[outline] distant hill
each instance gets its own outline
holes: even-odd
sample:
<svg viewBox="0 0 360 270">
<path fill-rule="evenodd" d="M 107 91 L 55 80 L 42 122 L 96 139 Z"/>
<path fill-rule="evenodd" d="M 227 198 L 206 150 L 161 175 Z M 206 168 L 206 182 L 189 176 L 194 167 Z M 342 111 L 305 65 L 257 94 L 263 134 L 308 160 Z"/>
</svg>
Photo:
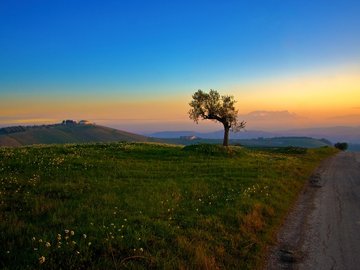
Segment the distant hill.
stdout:
<svg viewBox="0 0 360 270">
<path fill-rule="evenodd" d="M 324 139 L 318 139 L 307 137 L 275 137 L 271 138 L 267 138 L 247 139 L 231 139 L 230 142 L 231 145 L 242 145 L 248 147 L 287 147 L 291 146 L 295 147 L 314 148 L 327 146 L 331 146 L 332 143 Z M 222 144 L 222 139 L 205 139 L 196 137 L 195 139 L 188 139 L 183 137 L 181 138 L 163 138 L 157 140 L 173 144 L 185 145 L 198 144 L 206 143 L 207 144 Z"/>
<path fill-rule="evenodd" d="M 314 148 L 328 146 L 332 146 L 331 142 L 330 142 L 325 139 L 317 139 L 309 137 L 275 137 L 273 138 L 261 138 L 255 139 L 237 140 L 241 145 L 253 147 L 286 147 L 290 146 L 297 147 Z"/>
<path fill-rule="evenodd" d="M 360 127 L 335 126 L 337 127 L 307 128 L 309 129 L 298 129 L 282 132 L 283 136 L 308 136 L 316 138 L 326 138 L 334 143 L 339 142 L 346 142 L 354 144 L 360 144 Z"/>
<path fill-rule="evenodd" d="M 105 142 L 124 141 L 134 142 L 139 141 L 143 142 L 148 141 L 147 137 L 140 135 L 97 125 L 89 124 L 84 125 L 78 124 L 56 124 L 52 125 L 32 126 L 21 126 L 2 128 L 0 130 L 0 146 L 20 146 L 38 144 L 52 144 L 75 143 Z"/>
<path fill-rule="evenodd" d="M 271 132 L 252 130 L 246 130 L 236 133 L 230 133 L 230 139 L 253 139 L 262 138 L 285 137 L 309 137 L 319 139 L 325 138 L 333 143 L 339 142 L 347 142 L 353 144 L 360 144 L 360 127 L 343 127 L 339 126 L 337 127 L 307 128 L 308 129 L 298 129 L 282 131 L 275 131 Z M 220 130 L 212 132 L 207 132 L 181 131 L 166 131 L 149 134 L 147 134 L 151 137 L 162 138 L 180 138 L 180 136 L 194 136 L 205 139 L 221 139 L 223 136 L 223 130 Z"/>
<path fill-rule="evenodd" d="M 147 134 L 148 136 L 158 138 L 179 138 L 183 136 L 195 136 L 200 138 L 209 139 L 219 139 L 223 138 L 224 131 L 223 130 L 219 130 L 217 131 L 212 132 L 208 132 L 182 131 L 166 131 Z M 230 139 L 251 139 L 261 137 L 265 138 L 269 138 L 277 136 L 277 134 L 275 133 L 262 131 L 250 130 L 248 131 L 242 131 L 238 133 L 230 133 Z"/>
</svg>

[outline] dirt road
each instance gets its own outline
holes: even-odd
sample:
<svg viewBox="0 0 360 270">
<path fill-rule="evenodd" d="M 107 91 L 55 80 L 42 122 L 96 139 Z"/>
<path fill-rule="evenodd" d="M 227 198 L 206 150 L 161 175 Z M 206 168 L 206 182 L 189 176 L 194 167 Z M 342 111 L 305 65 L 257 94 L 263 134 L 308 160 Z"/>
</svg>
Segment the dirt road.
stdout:
<svg viewBox="0 0 360 270">
<path fill-rule="evenodd" d="M 278 236 L 278 245 L 273 249 L 269 258 L 267 269 L 297 269 L 301 270 L 344 269 L 350 270 L 360 269 L 360 153 L 352 153 L 342 152 L 322 164 L 313 176 L 309 185 L 304 191 L 292 212 L 288 218 Z"/>
</svg>

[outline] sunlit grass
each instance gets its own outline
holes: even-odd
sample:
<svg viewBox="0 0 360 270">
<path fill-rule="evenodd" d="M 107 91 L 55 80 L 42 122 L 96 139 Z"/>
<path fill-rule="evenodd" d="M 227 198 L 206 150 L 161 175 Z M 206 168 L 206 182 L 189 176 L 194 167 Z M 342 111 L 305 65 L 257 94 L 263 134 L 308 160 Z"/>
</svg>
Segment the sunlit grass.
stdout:
<svg viewBox="0 0 360 270">
<path fill-rule="evenodd" d="M 247 150 L 236 146 L 224 152 L 206 145 L 195 149 L 185 149 L 181 147 L 157 144 L 123 143 L 103 144 L 52 146 L 13 148 L 0 148 L 0 268 L 5 269 L 134 269 L 252 269 L 261 265 L 264 249 L 273 239 L 273 233 L 304 183 L 320 160 L 334 153 L 332 148 L 323 148 L 297 153 L 281 153 Z"/>
</svg>

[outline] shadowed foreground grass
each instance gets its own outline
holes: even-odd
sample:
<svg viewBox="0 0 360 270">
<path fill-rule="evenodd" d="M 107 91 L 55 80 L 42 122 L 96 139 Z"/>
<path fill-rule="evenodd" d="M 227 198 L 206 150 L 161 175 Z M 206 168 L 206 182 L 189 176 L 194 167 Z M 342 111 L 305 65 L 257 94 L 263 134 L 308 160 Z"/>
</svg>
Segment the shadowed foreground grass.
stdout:
<svg viewBox="0 0 360 270">
<path fill-rule="evenodd" d="M 284 153 L 244 149 L 239 147 L 233 147 L 226 151 L 206 146 L 185 148 L 167 145 L 132 143 L 26 147 L 20 148 L 0 148 L 0 268 L 5 269 L 247 269 L 260 268 L 264 252 L 287 210 L 311 173 L 321 160 L 335 153 L 333 148 L 310 149 L 306 152 Z"/>
</svg>

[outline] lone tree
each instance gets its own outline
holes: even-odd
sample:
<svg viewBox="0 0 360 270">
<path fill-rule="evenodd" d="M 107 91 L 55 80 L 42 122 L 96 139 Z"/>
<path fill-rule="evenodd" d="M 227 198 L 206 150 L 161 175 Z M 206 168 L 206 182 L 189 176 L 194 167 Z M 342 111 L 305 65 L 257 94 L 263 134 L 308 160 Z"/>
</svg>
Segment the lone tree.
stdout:
<svg viewBox="0 0 360 270">
<path fill-rule="evenodd" d="M 245 128 L 246 122 L 243 121 L 239 122 L 237 116 L 238 111 L 236 110 L 234 105 L 236 102 L 232 96 L 222 96 L 216 91 L 211 89 L 209 93 L 199 90 L 193 94 L 192 101 L 188 104 L 192 107 L 189 111 L 189 118 L 193 120 L 198 124 L 199 119 L 205 120 L 207 119 L 219 122 L 223 124 L 224 129 L 224 133 L 223 146 L 228 146 L 229 136 L 229 131 L 237 132 L 244 128 Z"/>
</svg>

